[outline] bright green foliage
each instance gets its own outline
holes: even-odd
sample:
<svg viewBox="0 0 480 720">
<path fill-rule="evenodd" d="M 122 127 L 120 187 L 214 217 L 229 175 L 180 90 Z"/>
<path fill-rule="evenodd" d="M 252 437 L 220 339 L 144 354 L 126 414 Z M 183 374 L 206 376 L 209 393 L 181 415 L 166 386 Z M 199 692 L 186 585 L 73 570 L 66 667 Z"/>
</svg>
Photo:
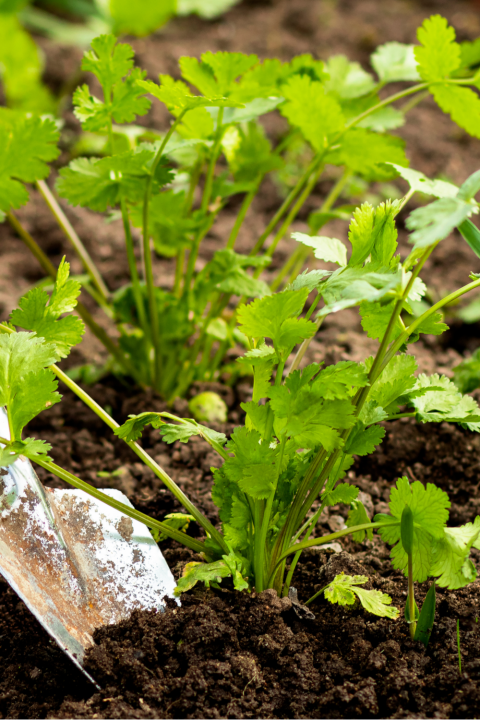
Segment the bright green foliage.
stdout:
<svg viewBox="0 0 480 720">
<path fill-rule="evenodd" d="M 314 249 L 314 256 L 319 259 L 329 262 L 334 262 L 341 266 L 347 265 L 347 249 L 343 242 L 336 238 L 322 237 L 314 237 L 301 233 L 297 232 L 292 234 L 292 238 Z"/>
<path fill-rule="evenodd" d="M 415 47 L 415 55 L 418 65 L 418 71 L 422 79 L 426 81 L 436 81 L 449 77 L 460 65 L 460 47 L 455 41 L 455 30 L 449 26 L 446 19 L 438 15 L 434 15 L 424 21 L 422 27 L 418 29 L 417 34 L 421 47 Z"/>
<path fill-rule="evenodd" d="M 393 167 L 397 170 L 401 177 L 409 183 L 411 189 L 428 195 L 432 195 L 439 198 L 451 197 L 456 197 L 458 191 L 458 187 L 449 182 L 441 180 L 431 180 L 422 173 L 418 171 L 398 165 L 392 163 Z"/>
<path fill-rule="evenodd" d="M 82 123 L 85 130 L 96 131 L 107 129 L 113 118 L 117 123 L 132 122 L 137 115 L 145 115 L 150 107 L 150 101 L 142 96 L 143 92 L 137 84 L 147 73 L 133 67 L 133 50 L 130 45 L 117 43 L 115 35 L 102 35 L 92 41 L 92 50 L 85 53 L 82 63 L 82 70 L 92 72 L 97 78 L 102 86 L 104 97 L 103 102 L 91 95 L 87 84 L 77 88 L 74 94 L 75 115 Z"/>
<path fill-rule="evenodd" d="M 109 11 L 112 17 L 114 28 L 116 33 L 121 34 L 127 33 L 141 36 L 151 33 L 163 25 L 175 14 L 177 9 L 175 0 L 163 0 L 156 2 L 143 2 L 141 8 L 128 0 L 108 0 Z"/>
<path fill-rule="evenodd" d="M 472 90 L 467 88 L 449 85 L 439 85 L 432 88 L 432 93 L 437 103 L 442 110 L 450 115 L 451 119 L 473 137 L 480 138 L 480 100 L 477 94 Z"/>
<path fill-rule="evenodd" d="M 322 84 L 313 80 L 307 75 L 294 75 L 282 89 L 287 102 L 281 106 L 281 112 L 289 121 L 292 125 L 300 130 L 308 142 L 317 150 L 326 149 L 328 138 L 343 129 L 344 121 L 340 105 L 332 96 L 326 94 Z"/>
<path fill-rule="evenodd" d="M 124 439 L 128 442 L 135 441 L 141 437 L 143 429 L 149 424 L 156 429 L 160 428 L 160 432 L 165 442 L 172 443 L 178 441 L 186 443 L 191 436 L 200 436 L 218 448 L 225 444 L 226 440 L 226 436 L 222 433 L 217 432 L 196 422 L 194 419 L 182 419 L 178 418 L 180 424 L 167 423 L 162 420 L 162 413 L 148 412 L 137 415 L 130 415 L 128 420 L 114 431 L 117 436 Z M 169 417 L 174 417 L 167 414 L 165 414 Z"/>
<path fill-rule="evenodd" d="M 389 42 L 378 47 L 371 57 L 371 63 L 381 81 L 385 82 L 404 81 L 417 81 L 421 78 L 418 73 L 415 55 L 414 46 L 395 42 Z"/>
<path fill-rule="evenodd" d="M 476 389 L 480 384 L 480 348 L 478 348 L 471 356 L 463 360 L 460 364 L 453 368 L 454 374 L 454 382 L 456 386 L 461 393 L 469 393 Z"/>
<path fill-rule="evenodd" d="M 406 403 L 415 409 L 417 419 L 422 422 L 442 422 L 446 421 L 464 423 L 478 423 L 480 419 L 480 409 L 474 399 L 467 395 L 462 395 L 454 383 L 445 376 L 435 374 L 428 376 L 421 374 L 411 392 L 407 393 L 404 399 Z"/>
<path fill-rule="evenodd" d="M 369 524 L 370 519 L 361 500 L 354 499 L 351 503 L 350 509 L 347 520 L 347 527 L 354 527 L 360 525 Z M 373 529 L 364 529 L 352 533 L 352 537 L 355 542 L 363 542 L 366 536 L 369 540 L 373 539 Z"/>
<path fill-rule="evenodd" d="M 80 293 L 80 283 L 75 280 L 69 279 L 69 264 L 63 258 L 58 270 L 54 288 L 50 298 L 46 292 L 40 287 L 32 288 L 19 302 L 19 309 L 14 310 L 10 316 L 10 322 L 18 327 L 35 332 L 38 337 L 44 338 L 47 343 L 51 343 L 56 348 L 57 360 L 66 357 L 69 353 L 71 348 L 81 341 L 84 331 L 84 325 L 80 319 L 71 315 L 62 319 L 61 315 L 71 312 L 77 304 L 77 298 Z"/>
<path fill-rule="evenodd" d="M 56 125 L 51 119 L 25 115 L 12 111 L 1 109 L 0 116 L 0 210 L 6 212 L 13 208 L 19 208 L 28 201 L 29 195 L 23 183 L 30 183 L 48 176 L 49 168 L 46 163 L 55 159 L 60 154 L 56 144 L 58 140 L 58 131 Z"/>
<path fill-rule="evenodd" d="M 242 107 L 242 103 L 237 103 L 215 95 L 205 97 L 201 96 L 194 96 L 186 84 L 181 81 L 176 81 L 168 75 L 159 75 L 160 86 L 153 82 L 139 79 L 137 83 L 138 85 L 164 103 L 171 112 L 176 115 L 183 111 L 192 110 L 196 108 L 207 107 Z"/>
<path fill-rule="evenodd" d="M 371 255 L 373 261 L 380 261 L 384 265 L 388 265 L 396 250 L 398 234 L 395 225 L 394 218 L 398 208 L 395 202 L 382 203 L 375 209 L 367 202 L 355 211 L 349 229 L 348 237 L 352 247 L 352 253 L 349 263 L 350 267 L 362 264 Z"/>
<path fill-rule="evenodd" d="M 217 588 L 222 579 L 231 576 L 235 589 L 241 591 L 248 588 L 248 583 L 242 574 L 243 568 L 243 560 L 232 552 L 227 555 L 223 555 L 221 560 L 211 563 L 207 563 L 190 562 L 185 566 L 182 577 L 178 581 L 174 593 L 177 597 L 178 596 L 194 587 L 197 582 L 201 581 L 205 583 L 206 587 L 212 586 Z"/>
<path fill-rule="evenodd" d="M 153 149 L 142 148 L 137 151 L 129 151 L 120 155 L 99 159 L 80 158 L 72 161 L 68 167 L 61 170 L 56 186 L 59 195 L 66 198 L 73 205 L 86 206 L 98 211 L 104 211 L 109 207 L 116 207 L 123 198 L 132 201 L 138 200 L 143 196 L 146 181 L 150 175 L 150 169 L 154 155 Z M 166 168 L 165 164 L 159 163 L 156 169 L 154 179 L 154 185 L 158 188 L 169 183 L 172 178 L 171 171 Z"/>
<path fill-rule="evenodd" d="M 350 62 L 346 56 L 342 55 L 337 55 L 330 58 L 325 65 L 325 69 L 329 76 L 329 80 L 324 83 L 327 91 L 334 93 L 340 98 L 345 99 L 350 99 L 359 97 L 367 94 L 371 92 L 375 89 L 375 83 L 373 77 L 363 69 L 359 63 L 355 62 Z"/>
<path fill-rule="evenodd" d="M 418 208 L 411 213 L 407 219 L 407 227 L 414 231 L 410 236 L 415 248 L 423 248 L 445 238 L 459 225 L 475 212 L 479 212 L 477 208 L 469 202 L 456 198 L 447 198 L 437 200 L 426 206 Z"/>
<path fill-rule="evenodd" d="M 322 496 L 322 501 L 328 506 L 332 506 L 341 503 L 348 504 L 353 503 L 358 495 L 359 489 L 355 486 L 350 485 L 346 483 L 341 483 L 334 488 L 334 489 L 327 492 Z"/>
<path fill-rule="evenodd" d="M 35 458 L 36 455 L 45 455 L 51 447 L 42 441 L 29 438 L 22 442 L 22 431 L 26 424 L 43 410 L 60 401 L 61 397 L 56 391 L 57 383 L 53 372 L 47 367 L 56 360 L 55 346 L 44 342 L 43 338 L 36 337 L 33 333 L 0 334 L 0 406 L 6 407 L 8 414 L 11 440 L 17 442 L 11 449 L 7 448 L 2 452 L 2 462 L 8 465 L 15 459 L 12 454 Z"/>
<path fill-rule="evenodd" d="M 170 513 L 163 518 L 162 522 L 171 527 L 182 532 L 186 532 L 190 524 L 194 519 L 192 515 L 181 513 Z M 158 530 L 151 529 L 151 532 L 156 542 L 160 542 L 166 540 L 167 536 Z"/>
<path fill-rule="evenodd" d="M 334 578 L 334 579 L 324 590 L 325 597 L 332 603 L 337 603 L 340 605 L 353 605 L 358 597 L 364 609 L 371 613 L 381 617 L 387 617 L 393 619 L 397 619 L 399 615 L 399 610 L 395 607 L 390 607 L 392 600 L 388 595 L 377 590 L 368 590 L 359 586 L 368 582 L 367 576 L 349 576 L 342 573 Z"/>
<path fill-rule="evenodd" d="M 474 523 L 470 523 L 458 528 L 447 528 L 442 538 L 435 541 L 433 545 L 431 574 L 439 577 L 436 581 L 439 586 L 454 589 L 463 587 L 476 579 L 477 571 L 469 556 L 471 547 L 479 547 L 480 525 L 480 516 L 476 516 Z"/>
<path fill-rule="evenodd" d="M 328 154 L 326 161 L 335 165 L 339 165 L 349 168 L 353 172 L 364 177 L 370 181 L 382 181 L 391 179 L 395 175 L 391 169 L 383 164 L 389 162 L 407 166 L 408 162 L 404 151 L 405 143 L 401 138 L 383 133 L 372 132 L 363 128 L 353 128 L 345 133 L 342 138 L 340 148 Z"/>
<path fill-rule="evenodd" d="M 239 53 L 217 52 L 218 53 L 207 52 L 202 54 L 201 61 L 191 57 L 181 57 L 179 63 L 183 78 L 194 86 L 206 97 L 228 97 L 236 92 L 238 86 L 236 80 L 251 68 L 258 63 L 258 57 L 254 55 L 246 55 Z"/>
</svg>

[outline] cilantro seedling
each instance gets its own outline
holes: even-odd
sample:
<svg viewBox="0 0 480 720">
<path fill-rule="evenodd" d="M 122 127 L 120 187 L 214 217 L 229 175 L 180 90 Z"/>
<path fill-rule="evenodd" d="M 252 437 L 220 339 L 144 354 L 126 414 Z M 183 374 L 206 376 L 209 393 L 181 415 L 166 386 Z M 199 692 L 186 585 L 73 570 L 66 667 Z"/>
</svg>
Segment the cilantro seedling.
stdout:
<svg viewBox="0 0 480 720">
<path fill-rule="evenodd" d="M 299 275 L 310 255 L 340 265 L 328 285 L 328 311 L 339 310 L 362 299 L 362 322 L 370 337 L 380 338 L 392 310 L 382 295 L 388 283 L 396 282 L 387 260 L 397 245 L 393 217 L 405 200 L 358 207 L 348 233 L 353 252 L 345 272 L 346 250 L 341 240 L 317 234 L 331 218 L 349 216 L 352 205 L 334 207 L 342 194 L 350 201 L 349 186 L 357 177 L 364 186 L 393 179 L 399 173 L 411 183 L 411 192 L 427 189 L 439 199 L 430 206 L 416 210 L 408 219 L 419 254 L 458 226 L 471 248 L 480 250 L 480 235 L 469 219 L 475 209 L 476 178 L 460 190 L 450 183 L 429 180 L 409 169 L 403 140 L 390 132 L 404 123 L 408 108 L 396 104 L 407 96 L 414 103 L 430 91 L 441 109 L 470 134 L 479 137 L 476 88 L 478 70 L 472 70 L 472 51 L 455 41 L 455 32 L 442 17 L 432 16 L 418 31 L 419 46 L 385 43 L 372 54 L 371 64 L 376 76 L 340 55 L 323 62 L 303 54 L 284 64 L 275 58 L 260 62 L 256 55 L 222 52 L 179 58 L 181 80 L 162 74 L 156 83 L 134 64 L 133 49 L 110 34 L 96 37 L 83 58 L 82 69 L 94 75 L 102 90 L 98 96 L 84 83 L 73 94 L 74 111 L 84 130 L 96 139 L 100 157 L 77 157 L 60 170 L 55 191 L 68 202 L 102 213 L 108 211 L 122 220 L 130 282 L 112 294 L 43 178 L 49 173 L 47 163 L 57 157 L 57 131 L 53 121 L 3 110 L 0 116 L 0 209 L 53 278 L 56 270 L 12 213 L 29 199 L 24 183 L 35 182 L 44 200 L 80 258 L 88 276 L 85 289 L 117 325 L 118 343 L 97 324 L 82 305 L 76 306 L 83 320 L 113 356 L 112 371 L 131 376 L 138 385 L 154 387 L 167 401 L 186 393 L 192 382 L 217 379 L 229 349 L 245 337 L 236 327 L 238 305 L 247 300 L 268 297 L 272 291 L 291 283 L 312 285 L 313 277 Z M 299 142 L 304 160 L 286 196 L 245 257 L 234 250 L 246 218 L 267 174 L 282 174 Z M 329 194 L 308 220 L 310 234 L 297 234 L 298 246 L 268 285 L 260 276 L 322 175 L 337 177 Z M 224 243 L 200 271 L 197 263 L 201 246 L 234 196 L 240 199 L 238 214 Z M 170 128 L 163 135 L 134 124 L 149 111 L 152 102 L 160 102 L 172 116 Z M 282 114 L 290 128 L 275 149 L 258 120 L 270 111 Z M 158 258 L 172 258 L 176 266 L 173 287 L 158 287 Z M 441 333 L 443 327 L 440 316 L 430 316 L 419 332 Z M 379 92 L 386 84 L 399 81 L 410 83 L 405 89 L 380 99 Z M 131 18 L 133 31 L 156 20 L 153 6 L 144 16 Z M 352 292 L 334 304 L 348 281 Z M 396 317 L 393 332 L 400 335 L 403 319 Z M 372 289 L 368 299 L 363 298 L 365 283 Z M 129 25 L 125 18 L 115 25 L 123 30 Z M 363 267 L 370 255 L 374 265 Z"/>
</svg>

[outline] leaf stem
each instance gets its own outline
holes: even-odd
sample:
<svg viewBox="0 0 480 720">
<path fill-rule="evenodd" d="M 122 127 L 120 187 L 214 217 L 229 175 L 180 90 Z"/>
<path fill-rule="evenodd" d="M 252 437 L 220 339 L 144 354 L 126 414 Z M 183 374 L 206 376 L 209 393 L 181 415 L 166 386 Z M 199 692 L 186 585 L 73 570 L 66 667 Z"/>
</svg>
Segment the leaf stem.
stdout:
<svg viewBox="0 0 480 720">
<path fill-rule="evenodd" d="M 416 613 L 415 598 L 414 594 L 413 571 L 413 562 L 412 553 L 408 553 L 408 595 L 409 615 L 410 619 L 409 624 L 409 628 L 410 636 L 413 641 L 414 638 L 417 624 L 415 620 Z"/>
<path fill-rule="evenodd" d="M 148 327 L 139 279 L 134 249 L 128 212 L 125 199 L 121 199 L 121 210 L 125 236 L 126 248 L 128 263 L 132 282 L 132 286 L 139 322 L 145 335 Z"/>
<path fill-rule="evenodd" d="M 45 181 L 39 179 L 35 184 L 62 231 L 70 242 L 81 261 L 94 286 L 95 286 L 105 302 L 107 302 L 110 294 L 103 279 L 94 262 L 63 211 Z"/>
</svg>

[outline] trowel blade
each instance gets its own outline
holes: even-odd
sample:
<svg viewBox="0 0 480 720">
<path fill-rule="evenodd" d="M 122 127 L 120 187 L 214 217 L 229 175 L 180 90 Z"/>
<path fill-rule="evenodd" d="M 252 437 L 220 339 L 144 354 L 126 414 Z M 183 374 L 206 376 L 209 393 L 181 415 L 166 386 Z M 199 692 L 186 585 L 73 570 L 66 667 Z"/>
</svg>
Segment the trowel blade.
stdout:
<svg viewBox="0 0 480 720">
<path fill-rule="evenodd" d="M 0 468 L 0 572 L 47 631 L 80 669 L 92 680 L 83 667 L 85 650 L 93 645 L 93 631 L 102 625 L 116 623 L 128 617 L 134 609 L 163 609 L 162 598 L 166 595 L 172 597 L 176 582 L 162 554 L 147 527 L 79 490 L 63 490 L 44 488 L 28 460 L 21 457 L 7 468 Z M 8 437 L 8 422 L 4 410 L 0 407 L 0 436 Z M 127 505 L 132 505 L 120 491 L 111 489 L 102 491 Z"/>
</svg>

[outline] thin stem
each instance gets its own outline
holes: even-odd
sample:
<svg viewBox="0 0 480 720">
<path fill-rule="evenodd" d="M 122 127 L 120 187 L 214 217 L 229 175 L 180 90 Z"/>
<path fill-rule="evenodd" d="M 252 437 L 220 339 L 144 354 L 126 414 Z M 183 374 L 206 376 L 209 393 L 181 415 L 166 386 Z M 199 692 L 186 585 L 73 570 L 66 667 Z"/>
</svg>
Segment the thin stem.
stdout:
<svg viewBox="0 0 480 720">
<path fill-rule="evenodd" d="M 417 624 L 415 618 L 415 599 L 414 594 L 413 571 L 413 560 L 411 552 L 408 556 L 408 594 L 409 616 L 410 617 L 409 626 L 410 636 L 413 641 L 414 638 Z"/>
<path fill-rule="evenodd" d="M 175 540 L 197 552 L 205 552 L 205 546 L 203 542 L 196 540 L 185 533 L 174 529 L 166 523 L 156 520 L 145 514 L 123 503 L 118 501 L 82 480 L 76 476 L 60 467 L 54 463 L 35 458 L 34 462 L 71 485 L 87 493 L 93 497 L 121 512 L 131 518 L 140 522 L 150 528 L 158 530 L 172 539 Z M 4 440 L 0 438 L 0 443 Z"/>
<path fill-rule="evenodd" d="M 206 214 L 210 202 L 213 185 L 216 164 L 220 153 L 222 134 L 223 136 L 223 122 L 224 108 L 220 107 L 218 110 L 216 133 L 214 144 L 207 172 L 204 190 L 202 198 L 201 209 Z"/>
<path fill-rule="evenodd" d="M 206 517 L 202 514 L 164 470 L 152 459 L 149 454 L 134 441 L 123 440 L 154 473 L 165 485 L 176 498 L 204 529 L 220 546 L 225 552 L 229 552 L 223 538 Z M 70 389 L 102 420 L 107 424 L 110 429 L 114 431 L 120 427 L 118 423 L 80 387 L 59 368 L 55 365 L 51 365 L 50 368 L 65 385 Z"/>
<path fill-rule="evenodd" d="M 226 247 L 228 249 L 233 249 L 237 239 L 239 231 L 244 221 L 249 208 L 258 191 L 263 175 L 257 179 L 257 180 L 251 190 L 245 196 L 231 232 Z"/>
<path fill-rule="evenodd" d="M 181 248 L 178 253 L 176 261 L 175 275 L 174 286 L 174 294 L 178 299 L 181 294 L 181 282 L 183 277 L 185 261 L 185 248 Z"/>
<path fill-rule="evenodd" d="M 103 345 L 106 349 L 117 361 L 126 373 L 131 376 L 140 387 L 144 387 L 143 381 L 136 369 L 130 361 L 124 354 L 119 346 L 111 339 L 103 328 L 97 324 L 88 310 L 81 301 L 77 301 L 75 310 L 92 332 Z M 23 227 L 14 214 L 10 210 L 6 215 L 10 224 L 38 261 L 43 270 L 55 281 L 57 274 L 57 270 L 46 255 L 33 238 Z"/>
<path fill-rule="evenodd" d="M 146 335 L 148 327 L 140 284 L 135 255 L 126 201 L 122 197 L 121 204 L 121 211 L 124 228 L 127 256 L 132 284 L 132 288 L 140 326 Z"/>
<path fill-rule="evenodd" d="M 279 221 L 280 221 L 290 206 L 301 191 L 311 174 L 315 169 L 319 160 L 319 156 L 317 153 L 311 161 L 302 176 L 297 182 L 295 186 L 290 192 L 265 229 L 248 255 L 256 255 L 262 248 L 266 240 Z M 323 158 L 323 151 L 321 155 Z"/>
<path fill-rule="evenodd" d="M 294 359 L 291 364 L 286 374 L 289 375 L 298 368 L 309 346 L 311 341 L 315 336 L 322 324 L 324 317 L 318 317 L 315 323 L 316 327 L 316 331 L 314 335 L 310 338 L 304 340 L 301 345 L 296 354 Z M 315 300 L 317 301 L 321 297 L 319 294 Z"/>
<path fill-rule="evenodd" d="M 154 386 L 158 388 L 160 380 L 162 365 L 162 360 L 159 327 L 159 322 L 156 299 L 156 290 L 154 282 L 152 263 L 152 251 L 150 242 L 149 223 L 149 207 L 152 189 L 152 185 L 156 169 L 161 159 L 164 150 L 173 133 L 178 125 L 181 121 L 186 111 L 182 111 L 173 123 L 160 145 L 154 158 L 146 184 L 143 209 L 143 252 L 144 274 L 147 290 L 150 314 L 150 318 L 152 341 L 154 352 Z"/>
<path fill-rule="evenodd" d="M 70 242 L 83 265 L 93 284 L 97 289 L 104 301 L 108 301 L 109 295 L 110 294 L 103 279 L 94 262 L 66 216 L 44 180 L 38 180 L 35 184 L 64 234 Z"/>
</svg>

